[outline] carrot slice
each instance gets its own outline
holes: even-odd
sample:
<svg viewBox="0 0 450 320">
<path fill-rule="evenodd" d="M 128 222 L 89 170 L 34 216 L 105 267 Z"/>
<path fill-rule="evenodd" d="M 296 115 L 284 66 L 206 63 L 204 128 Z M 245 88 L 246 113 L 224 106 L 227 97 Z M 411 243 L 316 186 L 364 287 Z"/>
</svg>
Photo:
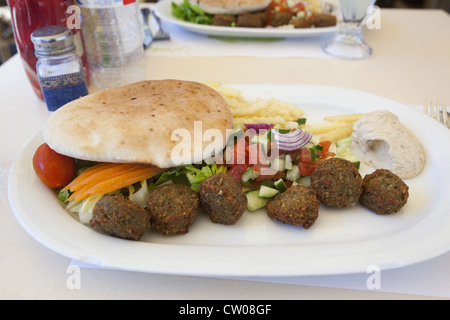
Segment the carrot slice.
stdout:
<svg viewBox="0 0 450 320">
<path fill-rule="evenodd" d="M 85 186 L 89 185 L 95 185 L 99 181 L 103 181 L 108 178 L 115 176 L 122 173 L 133 169 L 137 164 L 107 164 L 107 165 L 92 171 L 87 172 L 87 174 L 82 173 L 77 179 L 80 178 L 78 181 L 72 181 L 66 188 L 74 192 Z"/>
<path fill-rule="evenodd" d="M 97 172 L 94 178 L 90 173 L 87 177 L 90 179 L 89 183 L 83 183 L 83 181 L 78 181 L 74 188 L 77 188 L 69 198 L 68 200 L 74 200 L 79 201 L 91 197 L 98 197 L 130 185 L 134 183 L 148 179 L 166 170 L 164 169 L 147 165 L 134 165 L 131 167 L 127 167 L 126 164 L 118 164 L 118 166 L 113 174 L 101 174 L 101 172 Z M 110 170 L 107 172 L 111 173 L 111 167 L 106 167 L 105 171 Z"/>
<path fill-rule="evenodd" d="M 112 163 L 100 163 L 102 164 L 95 165 L 86 169 L 77 177 L 70 183 L 61 190 L 62 191 L 70 190 L 78 185 L 78 184 L 83 182 L 86 178 L 90 177 L 90 176 L 102 171 L 107 167 L 114 167 L 118 164 Z"/>
<path fill-rule="evenodd" d="M 134 183 L 148 179 L 155 175 L 155 171 L 154 168 L 143 168 L 145 169 L 140 169 L 120 175 L 98 184 L 86 191 L 86 192 L 83 196 L 93 197 L 97 197 L 122 188 L 130 185 Z M 162 172 L 161 170 L 157 172 Z"/>
</svg>

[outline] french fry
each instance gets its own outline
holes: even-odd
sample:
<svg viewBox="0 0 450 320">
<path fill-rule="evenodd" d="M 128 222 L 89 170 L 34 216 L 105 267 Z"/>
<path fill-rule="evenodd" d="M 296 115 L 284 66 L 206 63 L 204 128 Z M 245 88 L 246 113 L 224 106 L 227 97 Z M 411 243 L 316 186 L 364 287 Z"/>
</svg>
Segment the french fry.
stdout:
<svg viewBox="0 0 450 320">
<path fill-rule="evenodd" d="M 319 138 L 320 142 L 326 141 L 330 141 L 335 142 L 347 137 L 348 137 L 352 134 L 353 130 L 351 125 L 347 125 L 345 126 L 341 126 L 341 127 L 325 133 L 321 135 L 320 136 Z"/>
<path fill-rule="evenodd" d="M 252 117 L 235 117 L 234 119 L 235 123 L 269 123 L 271 124 L 284 126 L 286 122 L 286 120 L 281 116 L 264 117 L 262 116 L 256 116 Z"/>
<path fill-rule="evenodd" d="M 254 101 L 247 101 L 239 90 L 229 87 L 223 86 L 218 82 L 206 82 L 205 84 L 217 91 L 224 98 L 228 105 L 233 116 L 235 123 L 270 123 L 276 126 L 283 127 L 287 122 L 295 121 L 303 116 L 303 110 L 285 101 L 273 98 L 265 99 L 259 98 Z"/>
<path fill-rule="evenodd" d="M 363 114 L 345 114 L 347 115 L 330 116 L 323 119 L 326 121 L 335 121 L 348 123 L 349 122 L 353 123 L 361 118 Z"/>
<path fill-rule="evenodd" d="M 328 122 L 317 124 L 309 125 L 305 125 L 303 129 L 313 134 L 322 134 L 333 131 L 347 125 L 346 123 L 333 121 L 335 122 Z"/>
</svg>

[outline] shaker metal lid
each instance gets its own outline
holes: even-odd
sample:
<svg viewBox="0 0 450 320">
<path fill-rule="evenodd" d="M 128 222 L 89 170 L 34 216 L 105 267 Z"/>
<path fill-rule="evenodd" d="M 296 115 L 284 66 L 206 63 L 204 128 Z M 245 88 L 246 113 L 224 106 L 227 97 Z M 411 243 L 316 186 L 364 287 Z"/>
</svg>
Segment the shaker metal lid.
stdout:
<svg viewBox="0 0 450 320">
<path fill-rule="evenodd" d="M 59 55 L 67 53 L 75 49 L 75 46 L 71 30 L 66 27 L 62 26 L 48 26 L 35 30 L 31 35 L 31 39 L 34 44 L 36 56 L 44 56 Z"/>
</svg>

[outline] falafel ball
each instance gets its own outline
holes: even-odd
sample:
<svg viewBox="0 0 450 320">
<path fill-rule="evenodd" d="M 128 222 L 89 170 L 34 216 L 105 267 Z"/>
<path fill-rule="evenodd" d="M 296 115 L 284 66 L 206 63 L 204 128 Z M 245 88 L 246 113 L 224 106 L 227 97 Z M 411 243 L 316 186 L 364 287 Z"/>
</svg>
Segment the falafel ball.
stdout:
<svg viewBox="0 0 450 320">
<path fill-rule="evenodd" d="M 288 12 L 278 12 L 278 11 L 274 13 L 270 22 L 270 24 L 274 27 L 278 27 L 282 26 L 287 25 L 289 24 L 291 20 L 294 16 L 292 13 Z"/>
<path fill-rule="evenodd" d="M 398 212 L 407 202 L 409 195 L 409 186 L 400 178 L 397 175 L 386 169 L 378 169 L 372 173 L 365 176 L 363 180 L 363 192 L 359 200 L 362 205 L 380 215 L 385 215 Z"/>
<path fill-rule="evenodd" d="M 314 189 L 319 200 L 325 206 L 341 208 L 345 208 L 357 202 L 362 192 L 362 178 L 355 164 L 347 160 L 339 158 L 330 158 L 318 164 L 318 165 L 311 177 L 311 185 Z"/>
<path fill-rule="evenodd" d="M 313 22 L 311 19 L 305 18 L 295 18 L 292 22 L 292 23 L 294 26 L 294 28 L 310 28 L 313 26 Z"/>
<path fill-rule="evenodd" d="M 236 17 L 231 15 L 220 14 L 216 14 L 213 19 L 213 25 L 218 26 L 230 26 L 236 23 Z"/>
<path fill-rule="evenodd" d="M 233 225 L 238 221 L 247 208 L 247 198 L 241 187 L 240 183 L 228 173 L 216 173 L 201 182 L 198 191 L 201 204 L 203 208 L 209 216 L 212 222 L 227 225 Z"/>
<path fill-rule="evenodd" d="M 150 218 L 146 210 L 130 200 L 124 198 L 119 196 L 104 196 L 98 201 L 94 207 L 92 217 L 90 221 L 90 225 L 94 230 L 113 236 L 136 241 L 140 239 L 143 234 L 148 230 Z"/>
<path fill-rule="evenodd" d="M 324 27 L 331 27 L 336 25 L 337 24 L 337 20 L 336 16 L 328 14 L 316 14 L 314 17 L 314 23 L 315 27 L 319 28 Z"/>
<path fill-rule="evenodd" d="M 282 193 L 280 193 L 272 200 L 267 204 L 266 209 L 269 216 L 271 218 L 275 221 L 279 221 L 286 224 L 301 226 L 305 229 L 309 229 L 314 224 L 318 217 L 320 203 L 317 198 L 313 189 L 308 186 L 298 185 L 294 185 Z"/>
<path fill-rule="evenodd" d="M 200 210 L 200 205 L 197 193 L 187 186 L 179 184 L 166 184 L 159 187 L 148 195 L 147 200 L 147 210 L 150 216 L 150 227 L 157 230 L 164 235 L 179 235 L 188 233 L 190 227 L 197 218 Z"/>
<path fill-rule="evenodd" d="M 246 13 L 242 13 L 244 14 L 240 14 L 237 18 L 236 25 L 237 27 L 258 28 L 262 28 L 266 25 L 264 25 L 264 20 L 259 16 L 254 14 Z"/>
</svg>

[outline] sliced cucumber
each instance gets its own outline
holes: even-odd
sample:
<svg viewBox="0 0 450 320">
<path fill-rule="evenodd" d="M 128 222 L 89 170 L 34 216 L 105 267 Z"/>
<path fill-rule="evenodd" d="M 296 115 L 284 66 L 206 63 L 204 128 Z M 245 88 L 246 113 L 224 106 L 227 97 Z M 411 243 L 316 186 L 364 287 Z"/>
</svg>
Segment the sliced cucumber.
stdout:
<svg viewBox="0 0 450 320">
<path fill-rule="evenodd" d="M 259 192 L 259 197 L 264 198 L 272 198 L 277 195 L 280 191 L 276 189 L 263 185 L 261 185 Z"/>
<path fill-rule="evenodd" d="M 285 169 L 288 170 L 292 170 L 293 166 L 292 162 L 292 158 L 290 154 L 286 154 L 285 157 Z"/>
<path fill-rule="evenodd" d="M 246 191 L 247 201 L 247 209 L 250 211 L 254 211 L 259 209 L 265 207 L 270 200 L 269 198 L 263 198 L 259 197 L 259 190 L 252 190 L 247 192 Z"/>
<path fill-rule="evenodd" d="M 279 157 L 272 160 L 269 168 L 277 172 L 281 172 L 285 170 L 285 159 L 279 158 Z"/>
<path fill-rule="evenodd" d="M 263 153 L 266 154 L 267 154 L 268 147 L 269 141 L 267 133 L 263 134 L 253 136 L 251 140 L 250 141 L 251 144 L 255 144 L 259 143 L 261 145 Z"/>
<path fill-rule="evenodd" d="M 251 179 L 252 179 L 253 174 L 252 170 L 253 171 L 251 167 L 247 169 L 242 175 L 241 179 L 243 183 L 247 182 L 248 181 Z"/>
<path fill-rule="evenodd" d="M 254 135 L 250 141 L 250 143 L 260 143 L 264 145 L 267 145 L 268 139 L 267 133 L 263 133 L 265 134 Z"/>
<path fill-rule="evenodd" d="M 299 169 L 297 165 L 293 165 L 292 170 L 287 170 L 286 173 L 286 179 L 293 182 L 297 181 L 300 177 L 301 176 L 300 173 Z"/>
<path fill-rule="evenodd" d="M 250 181 L 248 180 L 253 180 L 259 177 L 260 176 L 260 172 L 253 169 L 255 168 L 251 167 L 247 169 L 242 176 L 241 179 L 243 183 Z"/>
<path fill-rule="evenodd" d="M 284 179 L 281 179 L 277 180 L 274 184 L 277 189 L 279 192 L 283 192 L 287 190 L 287 187 L 283 180 Z"/>
<path fill-rule="evenodd" d="M 336 153 L 336 157 L 345 159 L 355 164 L 358 169 L 360 168 L 360 161 L 358 158 L 349 147 L 338 147 Z"/>
<path fill-rule="evenodd" d="M 352 138 L 350 137 L 346 137 L 336 142 L 336 146 L 339 148 L 350 148 L 352 145 Z"/>
<path fill-rule="evenodd" d="M 261 182 L 261 186 L 262 185 L 272 188 L 273 190 L 275 187 L 274 181 L 270 180 L 264 180 Z"/>
<path fill-rule="evenodd" d="M 359 161 L 359 160 L 350 148 L 346 147 L 338 147 L 337 150 L 336 155 L 338 158 L 342 158 L 348 160 L 352 162 L 356 162 Z"/>
</svg>

